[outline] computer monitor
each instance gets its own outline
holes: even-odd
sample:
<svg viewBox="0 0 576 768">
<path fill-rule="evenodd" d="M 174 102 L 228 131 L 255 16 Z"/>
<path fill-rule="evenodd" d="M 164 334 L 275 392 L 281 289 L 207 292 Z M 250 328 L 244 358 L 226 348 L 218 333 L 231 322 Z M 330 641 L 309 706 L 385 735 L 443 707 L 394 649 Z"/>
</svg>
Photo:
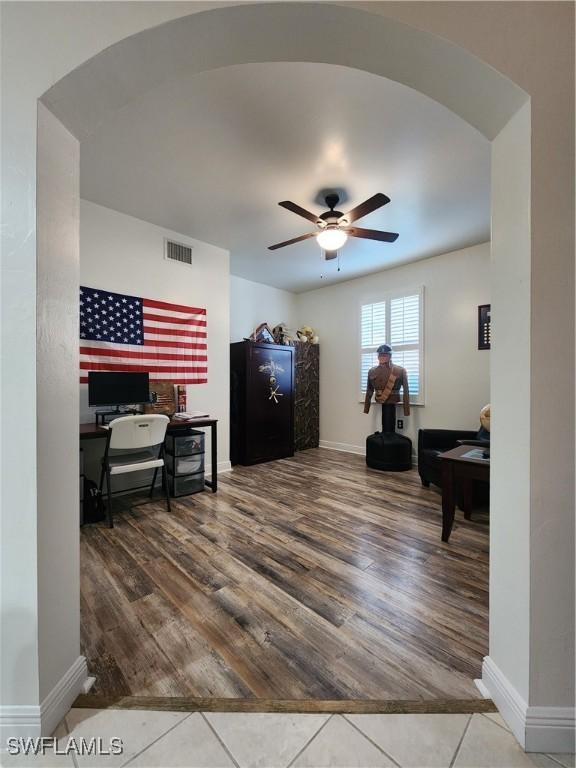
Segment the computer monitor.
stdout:
<svg viewBox="0 0 576 768">
<path fill-rule="evenodd" d="M 112 406 L 141 404 L 150 402 L 149 385 L 149 374 L 145 372 L 99 372 L 89 371 L 88 376 L 88 390 L 89 406 Z"/>
</svg>

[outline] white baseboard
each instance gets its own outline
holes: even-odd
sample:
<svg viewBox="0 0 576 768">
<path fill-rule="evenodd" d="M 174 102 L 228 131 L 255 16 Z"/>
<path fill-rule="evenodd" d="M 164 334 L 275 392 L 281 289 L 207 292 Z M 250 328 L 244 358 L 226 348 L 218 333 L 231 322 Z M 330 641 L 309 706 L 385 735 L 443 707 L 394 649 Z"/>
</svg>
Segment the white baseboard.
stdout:
<svg viewBox="0 0 576 768">
<path fill-rule="evenodd" d="M 32 738 L 51 735 L 70 709 L 73 702 L 83 690 L 87 677 L 87 664 L 84 656 L 79 656 L 73 664 L 53 688 L 40 705 L 6 706 L 0 706 L 0 751 L 5 749 L 7 739 L 11 737 L 22 738 Z"/>
<path fill-rule="evenodd" d="M 525 747 L 525 731 L 527 704 L 523 698 L 504 675 L 491 658 L 488 656 L 483 659 L 482 674 L 482 683 L 521 746 Z"/>
<path fill-rule="evenodd" d="M 526 730 L 525 751 L 530 752 L 536 752 L 570 754 L 575 753 L 576 741 L 576 725 L 575 708 L 567 707 L 528 707 L 526 718 Z"/>
<path fill-rule="evenodd" d="M 2 705 L 0 708 L 0 753 L 7 750 L 7 740 L 10 738 L 18 738 L 39 737 L 41 734 L 41 723 L 40 706 L 26 705 L 17 706 Z"/>
<path fill-rule="evenodd" d="M 85 695 L 89 693 L 96 681 L 96 677 L 92 676 L 88 676 L 85 680 L 82 686 L 81 693 Z"/>
<path fill-rule="evenodd" d="M 575 748 L 576 718 L 575 707 L 529 707 L 526 702 L 490 657 L 485 657 L 482 669 L 482 677 L 479 688 L 487 691 L 514 735 L 526 752 L 559 753 L 573 753 Z"/>
<path fill-rule="evenodd" d="M 355 454 L 365 456 L 366 452 L 365 446 L 359 446 L 351 444 L 342 443 L 323 440 L 319 440 L 319 447 L 331 450 L 346 452 Z M 417 468 L 417 457 L 414 453 L 412 456 L 412 466 Z"/>
<path fill-rule="evenodd" d="M 232 471 L 232 466 L 230 460 L 227 461 L 219 461 L 217 464 L 217 472 L 218 474 Z M 206 464 L 204 470 L 206 479 L 210 479 L 211 471 L 211 464 Z"/>
<path fill-rule="evenodd" d="M 481 679 L 475 679 L 474 682 L 479 691 L 484 699 L 491 699 L 491 696 L 488 690 Z"/>
<path fill-rule="evenodd" d="M 331 450 L 346 452 L 364 456 L 365 454 L 365 446 L 358 446 L 350 444 L 329 441 L 323 440 L 319 440 L 319 447 L 324 448 Z"/>
<path fill-rule="evenodd" d="M 82 693 L 88 677 L 87 664 L 85 656 L 79 656 L 74 663 L 54 687 L 42 702 L 40 707 L 41 727 L 42 735 L 48 736 L 52 734 L 60 722 L 70 709 L 76 697 Z"/>
</svg>

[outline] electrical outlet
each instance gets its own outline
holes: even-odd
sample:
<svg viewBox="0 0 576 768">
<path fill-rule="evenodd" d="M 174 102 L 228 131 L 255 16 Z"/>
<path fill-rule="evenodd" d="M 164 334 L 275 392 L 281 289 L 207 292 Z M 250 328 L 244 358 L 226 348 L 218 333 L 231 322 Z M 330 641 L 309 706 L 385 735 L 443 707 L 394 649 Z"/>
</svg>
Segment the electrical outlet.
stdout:
<svg viewBox="0 0 576 768">
<path fill-rule="evenodd" d="M 397 428 L 401 430 L 402 428 L 403 430 L 404 424 L 403 419 L 398 419 L 397 422 Z"/>
</svg>

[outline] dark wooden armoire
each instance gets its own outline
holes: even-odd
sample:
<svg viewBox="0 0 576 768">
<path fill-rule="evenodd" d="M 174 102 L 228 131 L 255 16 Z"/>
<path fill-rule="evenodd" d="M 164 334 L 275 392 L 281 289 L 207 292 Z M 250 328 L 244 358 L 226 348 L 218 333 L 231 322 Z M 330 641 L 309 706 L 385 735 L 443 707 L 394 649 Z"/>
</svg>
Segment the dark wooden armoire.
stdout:
<svg viewBox="0 0 576 768">
<path fill-rule="evenodd" d="M 231 378 L 231 430 L 230 453 L 231 463 L 248 465 L 291 456 L 294 452 L 294 348 L 290 346 L 244 341 L 231 344 L 230 370 Z"/>
<path fill-rule="evenodd" d="M 319 447 L 319 345 L 296 341 L 293 344 L 295 351 L 295 421 L 294 431 L 295 451 Z"/>
</svg>

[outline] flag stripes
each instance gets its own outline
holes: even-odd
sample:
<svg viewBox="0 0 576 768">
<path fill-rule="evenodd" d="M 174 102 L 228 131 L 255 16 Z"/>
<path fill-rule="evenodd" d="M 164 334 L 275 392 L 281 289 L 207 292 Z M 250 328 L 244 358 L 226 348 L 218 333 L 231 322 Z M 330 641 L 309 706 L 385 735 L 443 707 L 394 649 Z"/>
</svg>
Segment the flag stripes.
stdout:
<svg viewBox="0 0 576 768">
<path fill-rule="evenodd" d="M 114 349 L 106 349 L 94 347 L 80 347 L 80 355 L 96 355 L 102 357 L 109 357 L 126 359 L 128 362 L 132 359 L 153 360 L 170 360 L 207 362 L 207 355 L 189 355 L 178 353 L 174 354 L 159 352 L 144 352 L 139 350 L 134 352 Z"/>
<path fill-rule="evenodd" d="M 178 384 L 207 383 L 207 322 L 205 309 L 109 292 L 82 286 L 80 290 L 80 383 L 88 383 L 87 371 L 100 371 L 149 372 L 151 379 L 168 380 Z"/>
<path fill-rule="evenodd" d="M 206 320 L 199 320 L 192 318 L 187 318 L 172 316 L 172 317 L 144 312 L 143 315 L 144 320 L 157 321 L 161 323 L 190 324 L 199 327 L 206 327 Z"/>
<path fill-rule="evenodd" d="M 119 372 L 124 371 L 158 373 L 170 373 L 174 370 L 174 366 L 159 366 L 147 364 L 106 362 L 98 362 L 80 361 L 80 370 L 115 371 Z M 203 374 L 207 373 L 207 367 L 195 366 L 178 366 L 178 373 L 192 373 Z"/>
</svg>

